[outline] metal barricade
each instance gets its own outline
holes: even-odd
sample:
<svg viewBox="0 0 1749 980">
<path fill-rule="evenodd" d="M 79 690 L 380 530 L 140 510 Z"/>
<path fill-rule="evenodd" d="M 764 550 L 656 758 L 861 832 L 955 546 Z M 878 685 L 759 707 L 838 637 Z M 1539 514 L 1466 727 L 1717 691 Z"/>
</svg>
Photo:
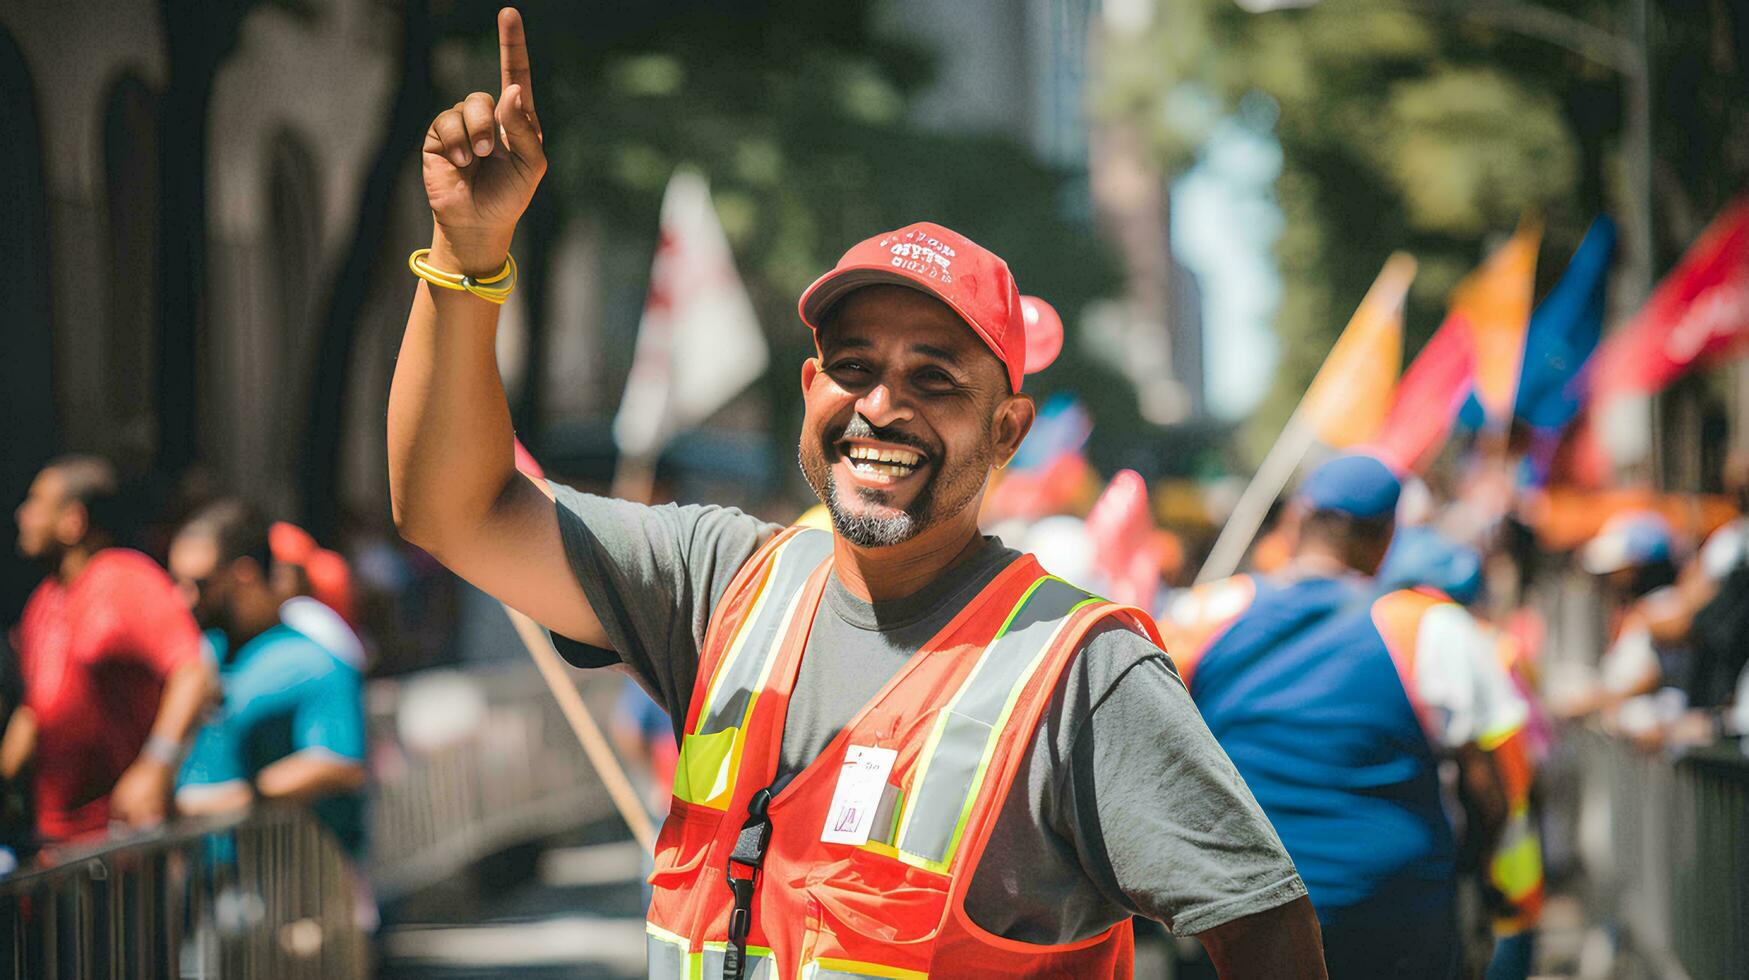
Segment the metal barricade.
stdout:
<svg viewBox="0 0 1749 980">
<path fill-rule="evenodd" d="M 371 804 L 370 879 L 379 898 L 386 901 L 443 880 L 486 855 L 610 816 L 615 813 L 602 785 L 535 668 L 525 663 L 466 670 L 448 670 L 374 681 L 369 694 L 375 782 Z M 614 672 L 577 673 L 584 697 L 599 718 L 607 718 L 624 679 Z M 422 736 L 420 729 L 442 729 Z"/>
<path fill-rule="evenodd" d="M 224 977 L 342 980 L 366 977 L 370 965 L 367 942 L 355 919 L 355 874 L 333 840 L 307 813 L 269 808 L 246 819 L 210 822 L 82 850 L 69 848 L 46 857 L 56 863 L 0 880 L 0 976 L 76 980 L 130 977 L 179 977 L 189 980 Z"/>
<path fill-rule="evenodd" d="M 368 941 L 355 916 L 359 902 L 387 901 L 447 879 L 487 855 L 611 816 L 615 810 L 539 675 L 530 664 L 509 664 L 464 671 L 436 671 L 371 682 L 368 694 L 372 781 L 367 868 L 354 869 L 323 826 L 301 809 L 260 808 L 248 817 L 180 824 L 152 835 L 48 852 L 40 865 L 0 880 L 0 979 L 148 977 L 344 980 L 368 975 Z M 609 672 L 579 675 L 586 701 L 605 718 L 624 680 Z"/>
<path fill-rule="evenodd" d="M 1587 728 L 1568 733 L 1579 745 L 1582 762 L 1581 851 L 1597 900 L 1596 914 L 1614 926 L 1625 950 L 1656 977 L 1705 979 L 1749 976 L 1749 760 L 1735 741 L 1690 752 L 1676 759 L 1647 753 L 1630 743 Z"/>
</svg>

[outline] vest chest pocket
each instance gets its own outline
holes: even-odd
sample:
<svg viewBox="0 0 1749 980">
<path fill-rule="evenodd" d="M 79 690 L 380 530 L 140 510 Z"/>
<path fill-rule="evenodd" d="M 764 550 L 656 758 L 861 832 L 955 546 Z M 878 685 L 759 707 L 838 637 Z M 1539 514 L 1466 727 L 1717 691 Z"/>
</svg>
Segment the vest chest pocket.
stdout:
<svg viewBox="0 0 1749 980">
<path fill-rule="evenodd" d="M 657 838 L 652 872 L 647 881 L 659 892 L 669 890 L 684 892 L 698 876 L 708 854 L 712 840 L 723 818 L 723 812 L 675 800 Z"/>
<path fill-rule="evenodd" d="M 912 980 L 926 977 L 935 942 L 946 915 L 950 881 L 946 875 L 914 867 L 881 855 L 860 850 L 840 860 L 818 868 L 790 884 L 807 895 L 808 919 L 802 947 L 802 977 L 835 978 L 879 977 Z"/>
</svg>

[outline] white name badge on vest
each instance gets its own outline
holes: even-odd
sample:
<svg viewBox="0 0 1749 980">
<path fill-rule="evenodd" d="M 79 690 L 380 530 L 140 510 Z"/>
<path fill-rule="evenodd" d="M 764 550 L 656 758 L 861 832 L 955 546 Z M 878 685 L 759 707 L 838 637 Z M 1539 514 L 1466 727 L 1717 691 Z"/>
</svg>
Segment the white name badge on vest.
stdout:
<svg viewBox="0 0 1749 980">
<path fill-rule="evenodd" d="M 847 751 L 820 840 L 824 842 L 847 844 L 860 846 L 868 842 L 887 783 L 887 778 L 896 758 L 896 750 L 852 745 Z"/>
</svg>

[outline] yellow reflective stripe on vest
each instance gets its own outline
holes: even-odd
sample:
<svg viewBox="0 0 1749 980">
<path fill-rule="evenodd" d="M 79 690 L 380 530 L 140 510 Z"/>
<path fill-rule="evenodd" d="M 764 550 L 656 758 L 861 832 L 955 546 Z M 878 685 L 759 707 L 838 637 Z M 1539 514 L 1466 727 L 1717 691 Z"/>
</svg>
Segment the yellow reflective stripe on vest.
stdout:
<svg viewBox="0 0 1749 980">
<path fill-rule="evenodd" d="M 1026 592 L 937 721 L 924 750 L 899 827 L 897 850 L 901 861 L 943 873 L 948 869 L 962 836 L 972 806 L 982 787 L 997 741 L 1025 687 L 1074 610 L 1098 599 L 1056 577 L 1043 577 Z"/>
<path fill-rule="evenodd" d="M 1527 807 L 1515 806 L 1507 820 L 1490 866 L 1492 883 L 1509 900 L 1516 902 L 1531 894 L 1542 883 L 1543 871 L 1539 840 L 1531 823 Z"/>
<path fill-rule="evenodd" d="M 928 974 L 922 972 L 859 962 L 829 958 L 823 958 L 805 963 L 801 973 L 802 980 L 928 980 Z"/>
<path fill-rule="evenodd" d="M 726 946 L 725 942 L 705 942 L 702 953 L 690 953 L 687 940 L 652 923 L 646 923 L 647 976 L 652 980 L 716 980 L 722 976 Z M 749 945 L 746 975 L 747 980 L 771 980 L 773 971 L 772 952 L 769 948 Z"/>
<path fill-rule="evenodd" d="M 695 729 L 684 734 L 675 771 L 674 795 L 684 802 L 723 809 L 734 785 L 744 726 L 768 677 L 782 640 L 797 609 L 806 580 L 831 551 L 832 537 L 828 533 L 810 530 L 798 533 L 778 548 L 759 593 L 712 677 Z"/>
</svg>

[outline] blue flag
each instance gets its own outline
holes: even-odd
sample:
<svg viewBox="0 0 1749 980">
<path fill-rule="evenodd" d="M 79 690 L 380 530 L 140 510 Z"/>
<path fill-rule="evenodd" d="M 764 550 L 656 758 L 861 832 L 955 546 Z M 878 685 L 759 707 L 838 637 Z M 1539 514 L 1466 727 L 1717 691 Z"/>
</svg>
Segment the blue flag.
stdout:
<svg viewBox="0 0 1749 980">
<path fill-rule="evenodd" d="M 1018 471 L 1041 469 L 1065 454 L 1078 451 L 1085 445 L 1091 432 L 1092 420 L 1086 408 L 1072 395 L 1060 392 L 1049 397 L 1039 409 L 1034 425 L 1011 462 L 1011 468 Z"/>
<path fill-rule="evenodd" d="M 1602 215 L 1593 222 L 1557 284 L 1533 312 L 1529 322 L 1514 412 L 1515 416 L 1535 428 L 1560 430 L 1576 415 L 1585 398 L 1580 373 L 1600 341 L 1606 301 L 1608 277 L 1617 237 L 1615 224 Z M 1472 394 L 1460 413 L 1460 424 L 1471 429 L 1480 428 L 1484 419 L 1481 406 Z"/>
</svg>

